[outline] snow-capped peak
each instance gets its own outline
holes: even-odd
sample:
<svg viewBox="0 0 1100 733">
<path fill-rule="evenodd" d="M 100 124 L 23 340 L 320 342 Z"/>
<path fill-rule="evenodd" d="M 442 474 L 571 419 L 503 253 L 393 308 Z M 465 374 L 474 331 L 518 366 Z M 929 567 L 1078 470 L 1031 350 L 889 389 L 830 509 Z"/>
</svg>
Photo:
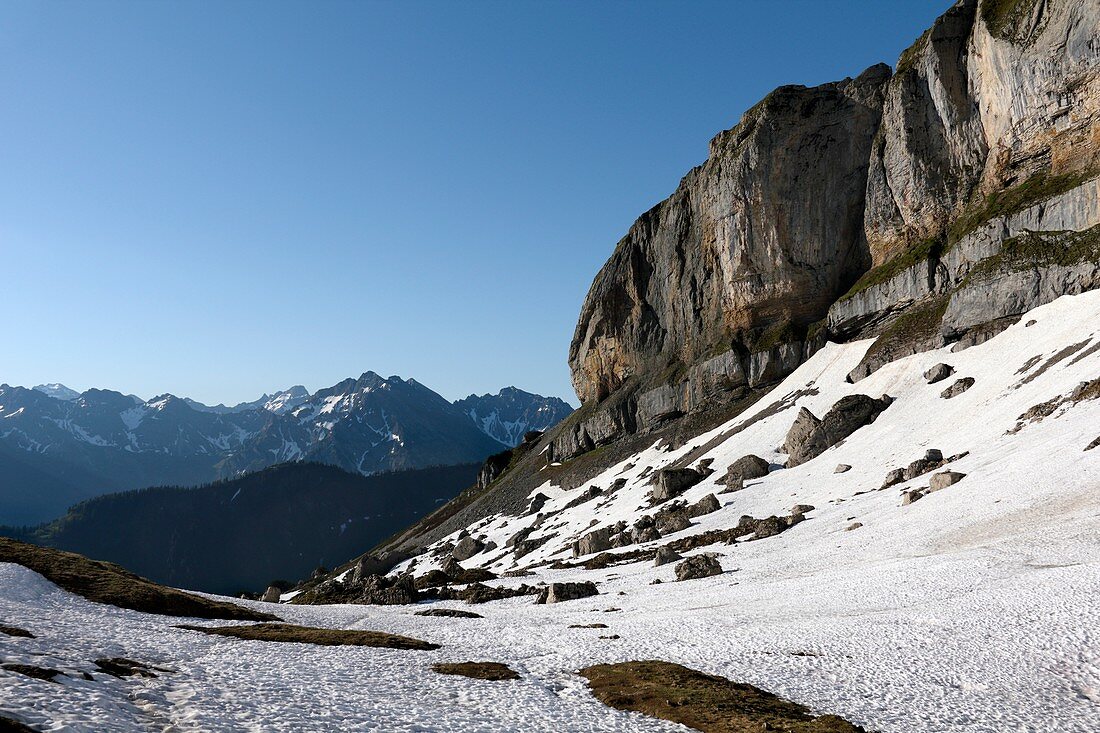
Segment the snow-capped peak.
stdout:
<svg viewBox="0 0 1100 733">
<path fill-rule="evenodd" d="M 70 401 L 75 399 L 80 396 L 80 393 L 60 383 L 50 383 L 34 386 L 34 390 L 59 400 Z"/>
</svg>

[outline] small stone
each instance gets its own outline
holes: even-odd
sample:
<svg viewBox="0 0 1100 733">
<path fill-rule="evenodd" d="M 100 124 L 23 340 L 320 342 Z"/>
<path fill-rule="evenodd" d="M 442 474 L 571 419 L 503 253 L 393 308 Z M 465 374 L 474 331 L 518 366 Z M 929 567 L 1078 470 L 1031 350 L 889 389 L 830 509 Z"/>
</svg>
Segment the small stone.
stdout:
<svg viewBox="0 0 1100 733">
<path fill-rule="evenodd" d="M 887 488 L 889 487 L 905 481 L 905 469 L 894 469 L 889 472 L 886 477 L 882 486 L 882 488 Z"/>
<path fill-rule="evenodd" d="M 845 531 L 852 531 L 862 527 L 864 525 L 859 522 L 853 522 L 845 528 Z"/>
<path fill-rule="evenodd" d="M 669 546 L 663 546 L 658 549 L 655 557 L 654 566 L 657 567 L 683 559 L 682 556 Z"/>
<path fill-rule="evenodd" d="M 851 470 L 852 466 L 848 464 L 838 464 L 834 470 L 834 473 L 838 474 L 847 472 L 847 471 Z"/>
<path fill-rule="evenodd" d="M 792 507 L 791 512 L 792 515 L 803 515 L 815 509 L 814 505 L 802 504 L 797 504 Z"/>
<path fill-rule="evenodd" d="M 902 506 L 910 505 L 920 499 L 924 494 L 921 490 L 917 489 L 913 490 L 907 491 L 902 494 Z"/>
</svg>

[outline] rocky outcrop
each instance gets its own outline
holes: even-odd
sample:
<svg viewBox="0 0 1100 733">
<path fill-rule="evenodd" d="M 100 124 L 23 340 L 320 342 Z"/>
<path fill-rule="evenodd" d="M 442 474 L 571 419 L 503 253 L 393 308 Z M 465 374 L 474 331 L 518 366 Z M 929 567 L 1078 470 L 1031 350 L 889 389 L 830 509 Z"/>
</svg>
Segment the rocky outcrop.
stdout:
<svg viewBox="0 0 1100 733">
<path fill-rule="evenodd" d="M 584 582 L 572 582 L 552 583 L 542 590 L 535 600 L 537 604 L 550 604 L 594 596 L 598 594 L 597 586 L 589 580 Z"/>
<path fill-rule="evenodd" d="M 865 425 L 871 424 L 893 401 L 887 396 L 877 399 L 860 394 L 843 397 L 819 420 L 807 408 L 802 408 L 788 433 L 783 449 L 789 454 L 787 467 L 794 467 L 812 459 Z"/>
<path fill-rule="evenodd" d="M 879 64 L 856 78 L 812 88 L 782 86 L 745 114 L 739 125 L 713 138 L 707 162 L 687 174 L 673 195 L 640 217 L 596 278 L 584 303 L 569 356 L 573 382 L 582 402 L 601 402 L 625 386 L 637 390 L 628 417 L 607 411 L 622 431 L 632 429 L 631 421 L 646 425 L 693 410 L 705 399 L 784 376 L 804 358 L 805 327 L 823 316 L 832 300 L 849 286 L 868 265 L 862 232 L 864 181 L 889 68 Z"/>
<path fill-rule="evenodd" d="M 711 552 L 686 558 L 675 567 L 676 579 L 680 581 L 703 578 L 722 574 L 721 565 L 716 556 Z"/>
</svg>

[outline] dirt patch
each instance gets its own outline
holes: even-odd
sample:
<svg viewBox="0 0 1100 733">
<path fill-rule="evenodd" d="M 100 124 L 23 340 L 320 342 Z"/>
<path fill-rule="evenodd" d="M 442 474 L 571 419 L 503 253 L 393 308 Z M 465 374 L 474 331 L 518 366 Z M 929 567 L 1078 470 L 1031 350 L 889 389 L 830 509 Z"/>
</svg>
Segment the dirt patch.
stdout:
<svg viewBox="0 0 1100 733">
<path fill-rule="evenodd" d="M 40 574 L 63 589 L 91 601 L 144 612 L 172 616 L 213 619 L 264 621 L 279 620 L 276 616 L 229 603 L 215 601 L 159 585 L 136 575 L 113 563 L 92 560 L 81 555 L 28 544 L 0 537 L 0 561 L 22 565 Z"/>
<path fill-rule="evenodd" d="M 26 664 L 8 663 L 0 666 L 4 670 L 20 674 L 37 679 L 45 681 L 53 682 L 55 677 L 60 676 L 64 676 L 62 672 L 56 669 L 40 667 L 33 665 Z"/>
<path fill-rule="evenodd" d="M 182 625 L 175 627 L 208 634 L 255 641 L 305 643 L 324 646 L 360 646 L 412 650 L 431 650 L 438 649 L 439 645 L 409 637 L 375 631 L 332 629 L 307 627 L 280 623 L 257 624 L 217 627 L 209 627 Z"/>
<path fill-rule="evenodd" d="M 8 636 L 26 638 L 36 638 L 34 634 L 26 630 L 16 627 L 4 625 L 0 625 L 0 634 L 4 634 Z"/>
<path fill-rule="evenodd" d="M 519 674 L 503 663 L 493 662 L 475 662 L 470 661 L 458 663 L 441 663 L 432 665 L 432 670 L 440 674 L 453 675 L 458 675 L 476 679 L 498 681 L 519 679 Z"/>
<path fill-rule="evenodd" d="M 812 716 L 809 709 L 747 684 L 736 683 L 722 677 L 707 675 L 676 664 L 660 661 L 638 661 L 595 665 L 580 670 L 579 674 L 587 678 L 591 689 L 596 698 L 613 708 L 637 712 L 682 724 L 705 733 L 746 733 L 764 730 L 787 731 L 791 733 L 861 733 L 865 730 L 833 715 Z"/>
</svg>

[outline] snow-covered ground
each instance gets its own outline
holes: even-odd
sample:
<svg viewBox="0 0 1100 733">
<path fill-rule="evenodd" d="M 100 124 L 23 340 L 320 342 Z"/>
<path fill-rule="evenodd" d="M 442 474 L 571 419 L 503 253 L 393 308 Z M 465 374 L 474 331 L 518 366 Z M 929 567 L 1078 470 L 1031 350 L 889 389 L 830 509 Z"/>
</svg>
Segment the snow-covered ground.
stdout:
<svg viewBox="0 0 1100 733">
<path fill-rule="evenodd" d="M 523 597 L 471 607 L 485 619 L 414 617 L 417 607 L 279 606 L 277 613 L 298 624 L 393 631 L 440 643 L 441 650 L 424 652 L 236 641 L 172 629 L 175 620 L 95 605 L 67 594 L 22 567 L 0 564 L 0 622 L 30 629 L 39 639 L 0 638 L 1 660 L 91 672 L 98 657 L 122 656 L 176 670 L 155 679 L 67 678 L 55 685 L 0 671 L 0 711 L 44 730 L 655 731 L 681 727 L 607 708 L 590 696 L 576 669 L 597 662 L 660 658 L 743 681 L 879 731 L 1100 731 L 1100 449 L 1083 450 L 1100 435 L 1100 398 L 1070 403 L 1012 433 L 1022 412 L 1099 376 L 1100 291 L 1044 305 L 987 343 L 955 353 L 945 348 L 893 362 L 855 385 L 844 382 L 871 342 L 828 346 L 747 413 L 674 451 L 653 447 L 583 484 L 609 489 L 617 477 L 629 480 L 611 496 L 562 510 L 582 489 L 539 488 L 551 499 L 541 510 L 553 514 L 531 537 L 550 531 L 554 538 L 517 562 L 497 549 L 463 563 L 501 570 L 569 558 L 568 544 L 595 526 L 633 520 L 647 511 L 645 468 L 656 470 L 722 434 L 707 454 L 718 472 L 684 494 L 689 502 L 723 489 L 715 483 L 730 462 L 750 452 L 782 465 L 779 449 L 800 405 L 820 416 L 846 394 L 891 395 L 896 401 L 873 423 L 806 464 L 747 482 L 744 491 L 718 495 L 724 506 L 673 538 L 735 525 L 741 515 L 787 514 L 794 503 L 814 505 L 806 520 L 776 537 L 698 549 L 720 553 L 724 575 L 674 584 L 672 565 L 629 564 L 596 571 L 535 568 L 536 576 L 499 583 L 592 579 L 601 595 L 543 607 Z M 901 490 L 928 484 L 928 476 L 878 491 L 887 472 L 921 457 L 927 448 L 970 454 L 947 467 L 967 474 L 960 482 L 903 507 Z M 431 662 L 469 660 L 505 661 L 522 675 L 517 682 L 488 682 L 434 674 Z M 535 518 L 492 517 L 469 531 L 501 545 Z M 922 372 L 939 361 L 955 366 L 955 375 L 928 386 Z M 971 389 L 947 401 L 939 393 L 963 376 L 977 380 Z M 752 417 L 797 391 L 814 392 L 760 420 Z M 425 556 L 416 561 L 418 574 L 438 562 Z M 569 625 L 600 623 L 608 629 L 569 629 Z M 1053 363 L 1049 359 L 1073 344 L 1077 348 Z M 853 466 L 847 473 L 832 473 L 839 462 Z"/>
</svg>

